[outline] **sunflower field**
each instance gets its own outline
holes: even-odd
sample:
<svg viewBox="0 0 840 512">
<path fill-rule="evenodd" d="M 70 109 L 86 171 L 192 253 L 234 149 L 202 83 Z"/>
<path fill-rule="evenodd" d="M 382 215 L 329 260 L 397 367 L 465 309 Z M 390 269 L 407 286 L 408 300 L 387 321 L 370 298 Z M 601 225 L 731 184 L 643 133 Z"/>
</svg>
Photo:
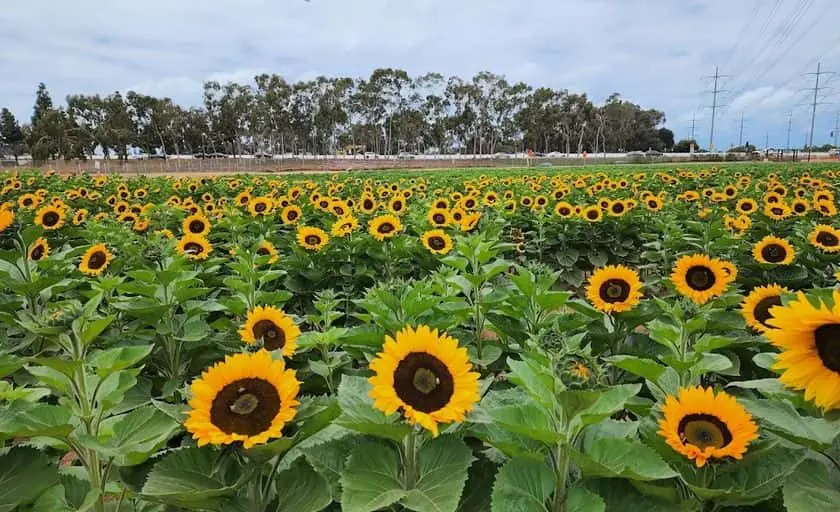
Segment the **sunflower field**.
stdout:
<svg viewBox="0 0 840 512">
<path fill-rule="evenodd" d="M 507 512 L 712 511 L 820 512 L 840 510 L 840 291 L 835 291 L 840 265 L 840 242 L 835 191 L 840 182 L 838 166 L 749 164 L 717 168 L 528 169 L 192 177 L 160 177 L 24 172 L 0 174 L 0 512 L 329 511 Z"/>
</svg>

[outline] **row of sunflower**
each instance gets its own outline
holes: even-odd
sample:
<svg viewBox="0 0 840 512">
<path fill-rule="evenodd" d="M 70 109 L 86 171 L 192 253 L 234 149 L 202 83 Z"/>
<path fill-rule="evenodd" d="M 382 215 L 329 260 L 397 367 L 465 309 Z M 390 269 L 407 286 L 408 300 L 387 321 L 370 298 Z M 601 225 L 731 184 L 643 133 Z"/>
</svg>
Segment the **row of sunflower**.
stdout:
<svg viewBox="0 0 840 512">
<path fill-rule="evenodd" d="M 420 177 L 383 173 L 312 176 L 135 177 L 26 173 L 3 175 L 0 191 L 0 405 L 0 508 L 7 510 L 277 510 L 417 511 L 834 510 L 840 496 L 840 292 L 834 292 L 840 241 L 833 190 L 840 174 L 826 165 L 649 170 L 632 168 L 523 174 L 520 170 L 455 171 Z"/>
</svg>

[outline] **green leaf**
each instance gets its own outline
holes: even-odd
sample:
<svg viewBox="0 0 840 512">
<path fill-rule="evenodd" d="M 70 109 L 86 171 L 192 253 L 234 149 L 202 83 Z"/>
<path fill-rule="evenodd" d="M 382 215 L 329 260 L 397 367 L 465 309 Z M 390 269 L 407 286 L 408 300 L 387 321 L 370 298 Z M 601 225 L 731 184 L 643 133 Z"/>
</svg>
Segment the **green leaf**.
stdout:
<svg viewBox="0 0 840 512">
<path fill-rule="evenodd" d="M 389 506 L 397 502 L 406 496 L 407 492 L 404 488 L 400 476 L 399 455 L 395 449 L 380 442 L 366 441 L 357 445 L 349 458 L 341 478 L 342 492 L 342 512 L 372 512 Z"/>
<path fill-rule="evenodd" d="M 840 490 L 832 483 L 825 465 L 815 460 L 804 460 L 783 486 L 784 505 L 788 512 L 813 512 L 836 509 L 840 503 Z"/>
<path fill-rule="evenodd" d="M 94 340 L 113 322 L 117 315 L 110 315 L 105 317 L 101 318 L 85 323 L 84 327 L 80 333 L 80 339 L 84 345 L 89 345 Z"/>
<path fill-rule="evenodd" d="M 603 391 L 567 391 L 560 393 L 559 400 L 564 412 L 570 420 L 569 421 L 571 431 L 574 435 L 587 425 L 597 423 L 623 409 L 627 401 L 639 393 L 642 384 L 625 384 L 615 386 Z"/>
<path fill-rule="evenodd" d="M 693 350 L 700 353 L 709 352 L 722 348 L 724 348 L 736 343 L 736 340 L 730 337 L 705 334 L 696 341 L 693 346 Z"/>
<path fill-rule="evenodd" d="M 34 501 L 39 495 L 58 481 L 58 474 L 57 469 L 45 454 L 37 450 L 26 447 L 16 447 L 0 453 L 0 512 L 12 512 Z"/>
<path fill-rule="evenodd" d="M 616 355 L 605 359 L 615 367 L 617 367 L 633 374 L 651 381 L 656 382 L 665 371 L 665 367 L 653 360 L 626 355 Z"/>
<path fill-rule="evenodd" d="M 419 512 L 454 512 L 458 505 L 467 477 L 467 471 L 474 460 L 470 449 L 459 439 L 449 436 L 442 436 L 423 444 L 417 455 L 418 461 L 418 478 L 415 485 L 401 501 L 403 505 Z"/>
<path fill-rule="evenodd" d="M 727 357 L 721 354 L 711 353 L 704 353 L 697 363 L 694 364 L 691 368 L 691 374 L 693 378 L 697 378 L 708 373 L 720 373 L 730 369 L 733 365 L 731 360 Z"/>
<path fill-rule="evenodd" d="M 678 476 L 654 450 L 637 441 L 619 438 L 604 438 L 593 442 L 585 454 L 573 448 L 571 452 L 572 459 L 580 468 L 585 477 L 597 477 L 620 478 L 645 481 L 665 479 Z"/>
<path fill-rule="evenodd" d="M 344 375 L 338 389 L 338 402 L 341 409 L 341 415 L 335 420 L 336 424 L 359 432 L 386 438 L 396 441 L 401 441 L 409 431 L 410 427 L 400 420 L 396 414 L 389 417 L 373 407 L 373 401 L 369 395 L 371 387 L 367 380 L 363 377 Z"/>
<path fill-rule="evenodd" d="M 142 369 L 136 368 L 134 369 L 118 371 L 110 374 L 101 381 L 95 398 L 100 407 L 106 410 L 111 408 L 123 401 L 127 392 L 137 384 L 137 377 Z"/>
<path fill-rule="evenodd" d="M 151 470 L 141 492 L 143 498 L 173 506 L 198 509 L 223 510 L 227 498 L 233 496 L 238 486 L 250 478 L 250 474 L 237 464 L 230 453 L 220 453 L 211 449 L 187 448 L 173 452 L 158 462 Z"/>
<path fill-rule="evenodd" d="M 696 509 L 691 501 L 684 501 L 678 504 L 671 504 L 641 493 L 627 481 L 619 479 L 599 479 L 594 481 L 587 482 L 587 487 L 596 492 L 602 498 L 606 505 L 606 510 L 612 512 L 687 512 Z"/>
<path fill-rule="evenodd" d="M 676 354 L 676 348 L 678 344 L 680 336 L 680 332 L 678 328 L 670 323 L 666 323 L 659 319 L 655 319 L 647 324 L 650 339 L 666 347 Z"/>
<path fill-rule="evenodd" d="M 117 466 L 132 466 L 144 462 L 158 450 L 176 433 L 180 430 L 180 424 L 160 410 L 152 406 L 145 406 L 134 410 L 118 419 L 113 426 L 113 435 L 104 443 L 95 441 L 89 446 L 99 450 L 106 458 L 112 458 Z"/>
<path fill-rule="evenodd" d="M 470 467 L 468 471 L 468 478 L 464 488 L 458 508 L 458 512 L 465 512 L 486 511 L 490 510 L 491 504 L 491 494 L 489 491 L 492 487 L 499 469 L 497 465 L 488 458 L 480 454 L 477 459 Z"/>
<path fill-rule="evenodd" d="M 822 451 L 830 449 L 835 438 L 840 437 L 840 422 L 829 422 L 821 418 L 806 417 L 800 416 L 794 407 L 786 402 L 774 400 L 760 400 L 742 399 L 742 403 L 752 415 L 758 419 L 765 428 L 786 439 L 809 447 L 815 450 Z"/>
<path fill-rule="evenodd" d="M 542 460 L 536 460 L 525 458 L 515 458 L 508 461 L 499 471 L 492 492 L 492 512 L 549 512 L 545 504 L 555 490 L 555 475 Z"/>
<path fill-rule="evenodd" d="M 327 507 L 332 501 L 329 485 L 325 479 L 311 467 L 305 459 L 298 459 L 291 469 L 277 473 L 275 480 L 275 492 L 278 497 L 276 512 L 292 511 L 297 512 L 318 512 Z"/>
<path fill-rule="evenodd" d="M 553 409 L 555 402 L 555 395 L 565 388 L 549 367 L 532 357 L 525 357 L 520 361 L 509 358 L 507 362 L 510 372 L 509 379 L 529 394 L 532 398 L 545 407 Z"/>
<path fill-rule="evenodd" d="M 755 364 L 761 368 L 769 370 L 772 370 L 773 365 L 776 363 L 777 355 L 778 354 L 766 352 L 754 355 L 752 359 Z"/>
<path fill-rule="evenodd" d="M 26 367 L 26 371 L 38 379 L 40 383 L 50 388 L 55 392 L 62 395 L 72 395 L 73 384 L 70 378 L 60 371 L 48 366 L 39 366 L 31 365 Z"/>
<path fill-rule="evenodd" d="M 501 407 L 495 407 L 487 410 L 493 423 L 515 434 L 524 436 L 552 446 L 564 438 L 564 433 L 559 431 L 552 418 L 549 411 L 539 404 L 530 400 L 524 400 L 517 403 Z"/>
<path fill-rule="evenodd" d="M 31 403 L 20 401 L 16 401 L 0 414 L 0 435 L 6 435 L 10 437 L 36 437 L 41 436 L 59 438 L 65 438 L 73 429 L 71 423 L 71 411 L 66 407 L 41 403 Z"/>
<path fill-rule="evenodd" d="M 15 372 L 20 369 L 23 365 L 23 361 L 19 358 L 11 354 L 0 354 L 0 378 L 3 378 Z"/>
<path fill-rule="evenodd" d="M 345 436 L 345 437 L 328 441 L 306 449 L 305 458 L 319 474 L 323 475 L 331 487 L 332 495 L 334 500 L 339 501 L 341 494 L 340 479 L 345 467 L 349 456 L 358 441 L 356 437 Z"/>
<path fill-rule="evenodd" d="M 567 512 L 606 512 L 606 505 L 603 499 L 597 494 L 584 488 L 575 487 L 568 490 L 566 501 L 566 508 Z"/>
<path fill-rule="evenodd" d="M 97 369 L 97 375 L 104 377 L 116 371 L 122 370 L 133 366 L 147 357 L 154 350 L 154 345 L 138 345 L 134 346 L 117 347 L 96 352 L 91 358 L 90 363 L 93 367 Z"/>
</svg>

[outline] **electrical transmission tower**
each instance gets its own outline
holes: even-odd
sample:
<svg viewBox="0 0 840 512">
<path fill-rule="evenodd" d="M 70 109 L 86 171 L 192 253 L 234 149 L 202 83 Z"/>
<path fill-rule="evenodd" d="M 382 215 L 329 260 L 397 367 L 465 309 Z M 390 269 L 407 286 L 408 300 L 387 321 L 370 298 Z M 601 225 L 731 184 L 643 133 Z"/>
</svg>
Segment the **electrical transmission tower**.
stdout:
<svg viewBox="0 0 840 512">
<path fill-rule="evenodd" d="M 816 108 L 818 103 L 818 97 L 820 90 L 826 88 L 825 86 L 820 87 L 820 77 L 824 75 L 829 75 L 834 74 L 831 72 L 821 71 L 821 65 L 818 61 L 817 65 L 817 69 L 815 73 L 808 73 L 807 75 L 811 75 L 815 76 L 815 84 L 813 88 L 813 93 L 812 112 L 808 146 L 808 162 L 811 158 L 815 125 Z"/>
<path fill-rule="evenodd" d="M 695 115 L 693 112 L 692 117 L 691 126 L 690 139 L 688 139 L 696 142 L 695 135 Z"/>
<path fill-rule="evenodd" d="M 788 152 L 790 151 L 790 138 L 791 136 L 792 118 L 793 115 L 792 112 L 789 114 L 787 130 L 786 145 L 785 151 Z"/>
<path fill-rule="evenodd" d="M 744 120 L 744 116 L 743 112 L 742 112 L 740 120 L 739 137 L 739 147 L 743 146 L 743 138 Z"/>
<path fill-rule="evenodd" d="M 705 77 L 703 78 L 715 80 L 714 81 L 713 91 L 705 91 L 712 94 L 712 104 L 710 107 L 712 112 L 711 119 L 709 149 L 710 152 L 714 152 L 714 137 L 715 119 L 717 110 L 725 106 L 717 103 L 717 99 L 718 95 L 728 91 L 718 88 L 720 79 L 729 77 L 732 75 L 720 75 L 718 66 L 716 66 L 714 75 Z"/>
</svg>

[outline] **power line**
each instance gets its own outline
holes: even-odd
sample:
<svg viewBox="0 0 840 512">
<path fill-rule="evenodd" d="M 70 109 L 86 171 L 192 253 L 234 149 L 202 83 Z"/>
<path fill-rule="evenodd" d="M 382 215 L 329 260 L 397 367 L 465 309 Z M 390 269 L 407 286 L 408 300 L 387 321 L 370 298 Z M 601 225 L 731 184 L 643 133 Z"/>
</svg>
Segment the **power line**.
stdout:
<svg viewBox="0 0 840 512">
<path fill-rule="evenodd" d="M 817 62 L 817 69 L 815 73 L 808 73 L 808 75 L 815 75 L 815 84 L 813 90 L 813 100 L 812 107 L 811 124 L 808 147 L 808 160 L 810 162 L 813 143 L 813 139 L 815 124 L 816 108 L 819 91 L 821 90 L 820 83 L 820 77 L 823 75 L 830 75 L 834 73 L 821 71 L 821 63 Z M 825 86 L 821 87 L 825 89 Z"/>
<path fill-rule="evenodd" d="M 731 75 L 720 75 L 718 66 L 715 67 L 715 75 L 704 77 L 708 79 L 714 79 L 714 87 L 712 91 L 712 103 L 711 107 L 712 113 L 710 131 L 709 151 L 714 152 L 714 138 L 715 118 L 717 109 L 725 106 L 717 103 L 717 95 L 728 91 L 718 88 L 720 78 L 728 78 Z"/>
</svg>

